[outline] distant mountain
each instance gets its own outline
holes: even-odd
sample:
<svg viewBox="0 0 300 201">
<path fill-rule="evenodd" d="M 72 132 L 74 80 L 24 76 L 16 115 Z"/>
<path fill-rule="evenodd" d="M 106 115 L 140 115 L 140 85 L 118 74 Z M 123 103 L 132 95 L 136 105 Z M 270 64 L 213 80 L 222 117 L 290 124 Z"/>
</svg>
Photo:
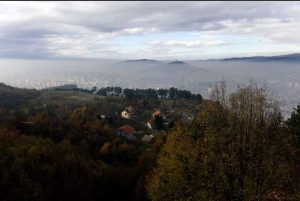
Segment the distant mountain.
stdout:
<svg viewBox="0 0 300 201">
<path fill-rule="evenodd" d="M 284 55 L 274 56 L 263 56 L 245 57 L 241 57 L 229 58 L 221 59 L 221 61 L 240 61 L 257 62 L 300 62 L 300 55 L 299 53 L 295 53 L 295 54 Z"/>
<path fill-rule="evenodd" d="M 175 60 L 177 61 L 173 61 L 166 63 L 162 64 L 156 67 L 161 71 L 165 71 L 169 73 L 171 72 L 174 73 L 185 73 L 191 71 L 201 71 L 201 69 L 191 65 L 182 61 L 179 61 Z"/>
<path fill-rule="evenodd" d="M 169 62 L 168 64 L 186 64 L 182 61 L 180 61 L 176 60 L 176 61 Z"/>
<path fill-rule="evenodd" d="M 214 80 L 216 76 L 213 72 L 191 65 L 182 61 L 172 61 L 167 63 L 161 63 L 160 65 L 156 65 L 143 71 L 142 73 L 136 74 L 132 80 L 132 82 L 136 83 L 140 83 L 154 88 L 163 86 L 167 88 L 173 86 L 181 88 L 187 88 L 191 86 L 197 86 L 199 81 Z"/>
<path fill-rule="evenodd" d="M 130 63 L 159 63 L 159 61 L 150 59 L 141 59 L 137 60 L 127 60 L 123 62 Z"/>
<path fill-rule="evenodd" d="M 161 61 L 142 59 L 140 60 L 129 60 L 117 63 L 109 68 L 109 72 L 105 77 L 110 79 L 111 85 L 120 86 L 135 86 L 141 88 L 163 88 L 175 87 L 184 88 L 190 88 L 194 86 L 199 86 L 199 82 L 205 82 L 215 80 L 218 75 L 210 70 L 200 68 L 190 64 L 190 63 L 177 60 L 171 61 Z"/>
</svg>

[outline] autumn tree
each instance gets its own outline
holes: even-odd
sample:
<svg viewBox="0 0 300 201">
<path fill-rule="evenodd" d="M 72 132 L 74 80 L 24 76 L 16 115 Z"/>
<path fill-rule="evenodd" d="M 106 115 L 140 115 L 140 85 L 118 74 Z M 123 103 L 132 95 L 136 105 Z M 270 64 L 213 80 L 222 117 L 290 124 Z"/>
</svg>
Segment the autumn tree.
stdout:
<svg viewBox="0 0 300 201">
<path fill-rule="evenodd" d="M 157 166 L 149 177 L 148 186 L 149 198 L 154 201 L 164 200 L 222 200 L 226 201 L 261 200 L 270 200 L 279 195 L 286 199 L 295 195 L 295 180 L 291 176 L 291 172 L 296 171 L 293 167 L 294 154 L 293 137 L 283 123 L 279 111 L 277 102 L 264 88 L 260 88 L 254 83 L 250 83 L 248 87 L 240 89 L 236 92 L 227 96 L 225 83 L 221 83 L 214 91 L 211 98 L 196 117 L 193 123 L 186 125 L 177 125 L 176 130 L 170 133 L 157 161 Z"/>
</svg>

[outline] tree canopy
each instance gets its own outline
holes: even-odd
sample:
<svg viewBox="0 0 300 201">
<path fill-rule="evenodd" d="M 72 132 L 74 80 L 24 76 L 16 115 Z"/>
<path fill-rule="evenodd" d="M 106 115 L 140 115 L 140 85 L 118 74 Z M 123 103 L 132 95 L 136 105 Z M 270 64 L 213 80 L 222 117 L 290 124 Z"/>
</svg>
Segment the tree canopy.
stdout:
<svg viewBox="0 0 300 201">
<path fill-rule="evenodd" d="M 284 125 L 276 103 L 263 88 L 259 88 L 253 83 L 246 88 L 241 89 L 227 97 L 224 88 L 217 87 L 212 97 L 212 101 L 208 102 L 197 115 L 193 123 L 189 124 L 178 124 L 174 130 L 168 135 L 167 141 L 158 157 L 157 166 L 149 177 L 148 186 L 149 198 L 154 201 L 181 200 L 235 200 L 239 201 L 248 200 L 271 200 L 277 197 L 281 199 L 296 199 L 297 180 L 290 175 L 296 170 L 293 162 L 295 154 L 294 138 Z"/>
</svg>

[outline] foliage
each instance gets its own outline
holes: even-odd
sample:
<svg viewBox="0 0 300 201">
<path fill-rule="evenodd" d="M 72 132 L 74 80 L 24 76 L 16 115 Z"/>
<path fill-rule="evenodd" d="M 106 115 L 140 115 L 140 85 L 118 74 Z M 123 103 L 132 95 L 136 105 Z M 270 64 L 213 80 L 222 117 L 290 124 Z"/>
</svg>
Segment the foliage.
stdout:
<svg viewBox="0 0 300 201">
<path fill-rule="evenodd" d="M 118 96 L 124 95 L 127 99 L 131 100 L 134 98 L 138 98 L 155 99 L 159 98 L 164 99 L 186 99 L 197 100 L 201 102 L 202 102 L 203 98 L 200 94 L 193 94 L 189 91 L 185 90 L 180 90 L 176 88 L 173 87 L 169 89 L 150 89 L 152 88 L 146 89 L 131 89 L 127 88 L 123 89 L 120 87 L 106 87 L 98 90 L 97 93 L 99 95 L 105 96 L 109 95 L 113 95 Z"/>
<path fill-rule="evenodd" d="M 287 121 L 286 123 L 289 128 L 291 129 L 292 133 L 296 136 L 299 143 L 300 143 L 300 104 L 296 106 L 298 107 L 296 108 L 294 108 L 294 110 L 291 115 L 291 116 Z"/>
<path fill-rule="evenodd" d="M 192 124 L 179 124 L 174 131 L 170 133 L 157 161 L 157 167 L 149 177 L 148 186 L 149 198 L 154 201 L 163 200 L 245 200 L 270 200 L 273 195 L 281 194 L 284 199 L 296 198 L 298 180 L 291 176 L 295 170 L 295 154 L 296 148 L 293 142 L 293 137 L 282 123 L 282 119 L 278 114 L 277 104 L 262 88 L 258 88 L 255 84 L 250 84 L 249 87 L 241 89 L 227 97 L 224 88 L 216 88 L 213 101 L 209 102 L 197 116 Z"/>
<path fill-rule="evenodd" d="M 252 85 L 228 96 L 225 93 L 225 89 L 216 87 L 211 100 L 199 101 L 202 97 L 177 88 L 165 89 L 123 89 L 119 87 L 108 87 L 104 89 L 106 97 L 80 91 L 40 91 L 23 99 L 16 105 L 0 107 L 0 200 L 6 201 L 15 200 L 65 200 L 111 200 L 116 201 L 169 200 L 271 200 L 299 198 L 299 150 L 296 145 L 298 111 L 284 124 L 275 101 L 262 89 Z M 116 135 L 116 129 L 126 124 L 132 125 L 138 132 L 136 141 L 129 141 Z M 128 106 L 135 108 L 135 120 L 122 119 L 119 114 Z M 152 118 L 152 113 L 159 109 L 163 115 L 152 119 L 154 129 L 145 129 L 145 122 Z M 149 144 L 140 140 L 145 134 L 154 136 L 154 141 Z M 165 121 L 169 122 L 168 128 L 164 126 Z M 124 90 L 128 97 L 123 97 Z M 14 94 L 14 87 L 10 91 Z"/>
<path fill-rule="evenodd" d="M 164 125 L 164 121 L 162 116 L 158 115 L 157 114 L 154 118 L 154 127 L 159 130 L 166 130 L 166 126 Z"/>
</svg>

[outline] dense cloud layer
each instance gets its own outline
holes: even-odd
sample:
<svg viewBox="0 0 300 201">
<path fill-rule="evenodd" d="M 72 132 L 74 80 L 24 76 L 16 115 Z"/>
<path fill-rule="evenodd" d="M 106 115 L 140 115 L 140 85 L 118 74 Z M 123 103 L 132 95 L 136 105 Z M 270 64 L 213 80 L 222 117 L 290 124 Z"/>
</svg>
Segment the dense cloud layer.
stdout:
<svg viewBox="0 0 300 201">
<path fill-rule="evenodd" d="M 192 51 L 202 52 L 207 47 L 212 48 L 205 51 L 206 55 L 213 54 L 222 56 L 238 54 L 230 49 L 240 49 L 240 53 L 253 54 L 252 48 L 246 49 L 242 46 L 245 42 L 254 46 L 257 41 L 275 49 L 256 52 L 258 54 L 266 54 L 274 52 L 287 52 L 300 51 L 296 45 L 300 42 L 300 2 L 295 2 L 0 2 L 0 57 L 42 58 L 67 57 L 110 58 L 158 57 L 155 53 L 160 51 L 164 53 L 160 58 L 171 58 L 181 56 L 185 58 L 195 58 L 199 56 Z"/>
</svg>

